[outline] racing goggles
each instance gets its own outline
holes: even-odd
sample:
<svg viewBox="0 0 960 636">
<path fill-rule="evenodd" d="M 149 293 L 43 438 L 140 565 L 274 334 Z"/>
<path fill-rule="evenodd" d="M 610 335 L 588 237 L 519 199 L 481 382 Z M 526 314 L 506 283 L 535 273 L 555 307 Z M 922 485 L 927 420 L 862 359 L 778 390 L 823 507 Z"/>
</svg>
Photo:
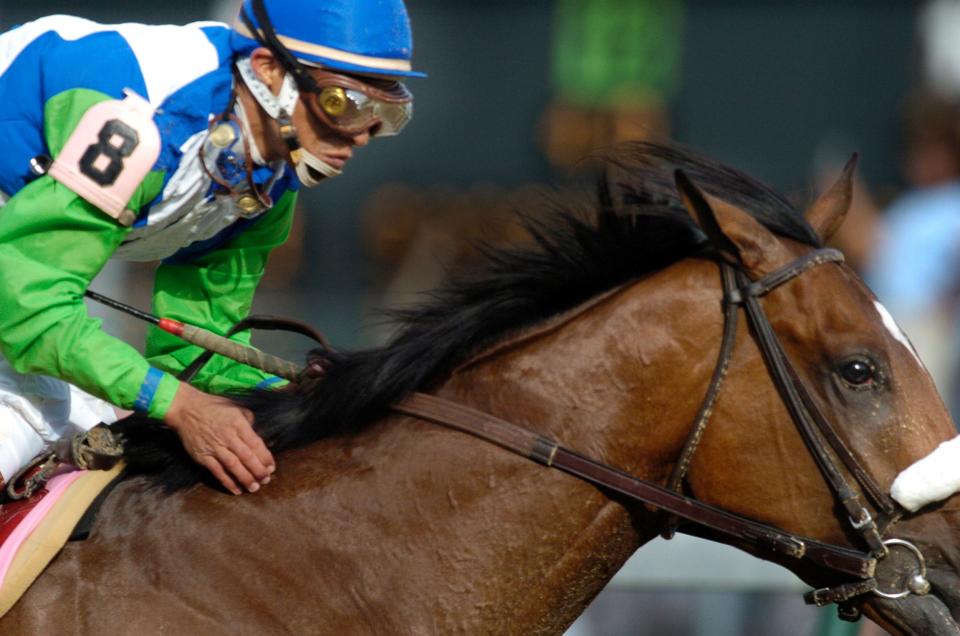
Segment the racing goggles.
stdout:
<svg viewBox="0 0 960 636">
<path fill-rule="evenodd" d="M 390 136 L 398 134 L 413 117 L 413 96 L 402 83 L 394 81 L 374 80 L 363 82 L 348 76 L 322 71 L 316 71 L 310 74 L 316 85 L 316 91 L 303 95 L 311 110 L 326 124 L 341 134 L 352 136 L 369 131 L 372 136 Z"/>
</svg>

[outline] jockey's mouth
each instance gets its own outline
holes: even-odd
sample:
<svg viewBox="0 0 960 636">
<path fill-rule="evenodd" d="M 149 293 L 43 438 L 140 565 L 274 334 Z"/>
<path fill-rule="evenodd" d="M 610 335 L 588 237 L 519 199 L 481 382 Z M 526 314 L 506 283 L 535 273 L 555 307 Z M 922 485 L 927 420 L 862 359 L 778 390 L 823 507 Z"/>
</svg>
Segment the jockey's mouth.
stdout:
<svg viewBox="0 0 960 636">
<path fill-rule="evenodd" d="M 325 154 L 321 156 L 313 155 L 304 149 L 299 151 L 295 166 L 302 183 L 308 187 L 314 185 L 324 179 L 337 176 L 342 173 L 343 167 L 353 154 L 349 152 L 335 155 Z"/>
<path fill-rule="evenodd" d="M 310 174 L 311 177 L 318 181 L 325 178 L 327 176 L 314 169 L 308 165 L 306 168 Z"/>
<path fill-rule="evenodd" d="M 323 161 L 332 167 L 337 170 L 342 170 L 344 166 L 349 159 L 351 155 L 325 155 L 322 159 Z"/>
</svg>

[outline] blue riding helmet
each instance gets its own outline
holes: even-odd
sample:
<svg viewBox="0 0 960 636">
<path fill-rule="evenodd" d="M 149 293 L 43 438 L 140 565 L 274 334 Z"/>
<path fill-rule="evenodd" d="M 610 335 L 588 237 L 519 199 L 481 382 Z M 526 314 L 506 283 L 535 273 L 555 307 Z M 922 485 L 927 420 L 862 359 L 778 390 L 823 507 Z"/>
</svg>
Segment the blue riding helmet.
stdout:
<svg viewBox="0 0 960 636">
<path fill-rule="evenodd" d="M 283 60 L 285 51 L 292 57 L 283 64 L 289 66 L 298 62 L 342 72 L 391 77 L 427 77 L 424 73 L 413 71 L 411 66 L 412 38 L 408 16 L 403 0 L 245 0 L 234 28 L 242 48 L 265 45 Z"/>
</svg>

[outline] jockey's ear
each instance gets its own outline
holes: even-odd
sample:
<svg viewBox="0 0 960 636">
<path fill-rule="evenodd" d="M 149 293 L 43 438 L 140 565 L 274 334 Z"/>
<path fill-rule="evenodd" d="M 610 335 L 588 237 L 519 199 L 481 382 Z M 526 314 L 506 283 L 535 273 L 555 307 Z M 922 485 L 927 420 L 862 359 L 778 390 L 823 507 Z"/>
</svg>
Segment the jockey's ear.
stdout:
<svg viewBox="0 0 960 636">
<path fill-rule="evenodd" d="M 815 229 L 825 244 L 841 225 L 851 205 L 853 190 L 853 176 L 855 172 L 858 160 L 858 154 L 854 153 L 848 161 L 837 181 L 812 204 L 805 214 L 806 221 Z"/>
<path fill-rule="evenodd" d="M 250 57 L 251 65 L 257 78 L 267 85 L 274 94 L 278 94 L 286 71 L 271 50 L 264 47 L 259 47 L 251 52 Z"/>
<path fill-rule="evenodd" d="M 712 244 L 724 258 L 742 265 L 752 278 L 758 278 L 789 262 L 793 257 L 781 240 L 751 216 L 739 208 L 700 190 L 681 169 L 675 172 L 676 185 L 684 205 Z"/>
</svg>

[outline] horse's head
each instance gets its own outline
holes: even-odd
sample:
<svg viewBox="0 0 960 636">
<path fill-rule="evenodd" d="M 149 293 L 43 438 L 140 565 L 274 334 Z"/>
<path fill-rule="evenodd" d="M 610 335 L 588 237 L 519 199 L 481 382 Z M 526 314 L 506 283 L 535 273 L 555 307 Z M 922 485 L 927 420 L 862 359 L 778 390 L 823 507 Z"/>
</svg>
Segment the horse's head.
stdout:
<svg viewBox="0 0 960 636">
<path fill-rule="evenodd" d="M 808 268 L 765 294 L 759 300 L 813 409 L 821 412 L 855 461 L 846 467 L 818 430 L 829 461 L 864 502 L 875 500 L 854 473 L 858 464 L 894 512 L 886 515 L 877 503 L 868 504 L 883 540 L 905 540 L 922 551 L 932 591 L 924 595 L 922 581 L 914 581 L 914 591 L 894 600 L 868 592 L 852 601 L 878 622 L 899 633 L 954 634 L 960 631 L 960 500 L 949 491 L 927 496 L 920 478 L 912 478 L 897 499 L 913 511 L 906 510 L 887 496 L 896 477 L 957 433 L 922 362 L 883 306 L 849 267 L 833 262 Z M 802 535 L 864 551 L 869 547 L 832 491 L 786 407 L 783 391 L 774 385 L 772 365 L 759 350 L 756 324 L 751 324 L 752 338 L 741 330 L 715 414 L 694 458 L 686 481 L 697 498 Z M 779 237 L 736 206 L 707 194 L 678 172 L 678 188 L 687 207 L 719 255 L 754 281 L 794 263 L 813 248 Z M 825 241 L 840 226 L 850 202 L 853 160 L 836 185 L 810 207 L 805 218 Z M 921 567 L 910 546 L 893 542 L 875 568 L 879 591 L 892 594 L 906 590 Z M 835 574 L 782 559 L 783 563 L 813 586 L 831 586 L 846 582 Z M 935 466 L 933 481 L 950 477 Z"/>
</svg>

